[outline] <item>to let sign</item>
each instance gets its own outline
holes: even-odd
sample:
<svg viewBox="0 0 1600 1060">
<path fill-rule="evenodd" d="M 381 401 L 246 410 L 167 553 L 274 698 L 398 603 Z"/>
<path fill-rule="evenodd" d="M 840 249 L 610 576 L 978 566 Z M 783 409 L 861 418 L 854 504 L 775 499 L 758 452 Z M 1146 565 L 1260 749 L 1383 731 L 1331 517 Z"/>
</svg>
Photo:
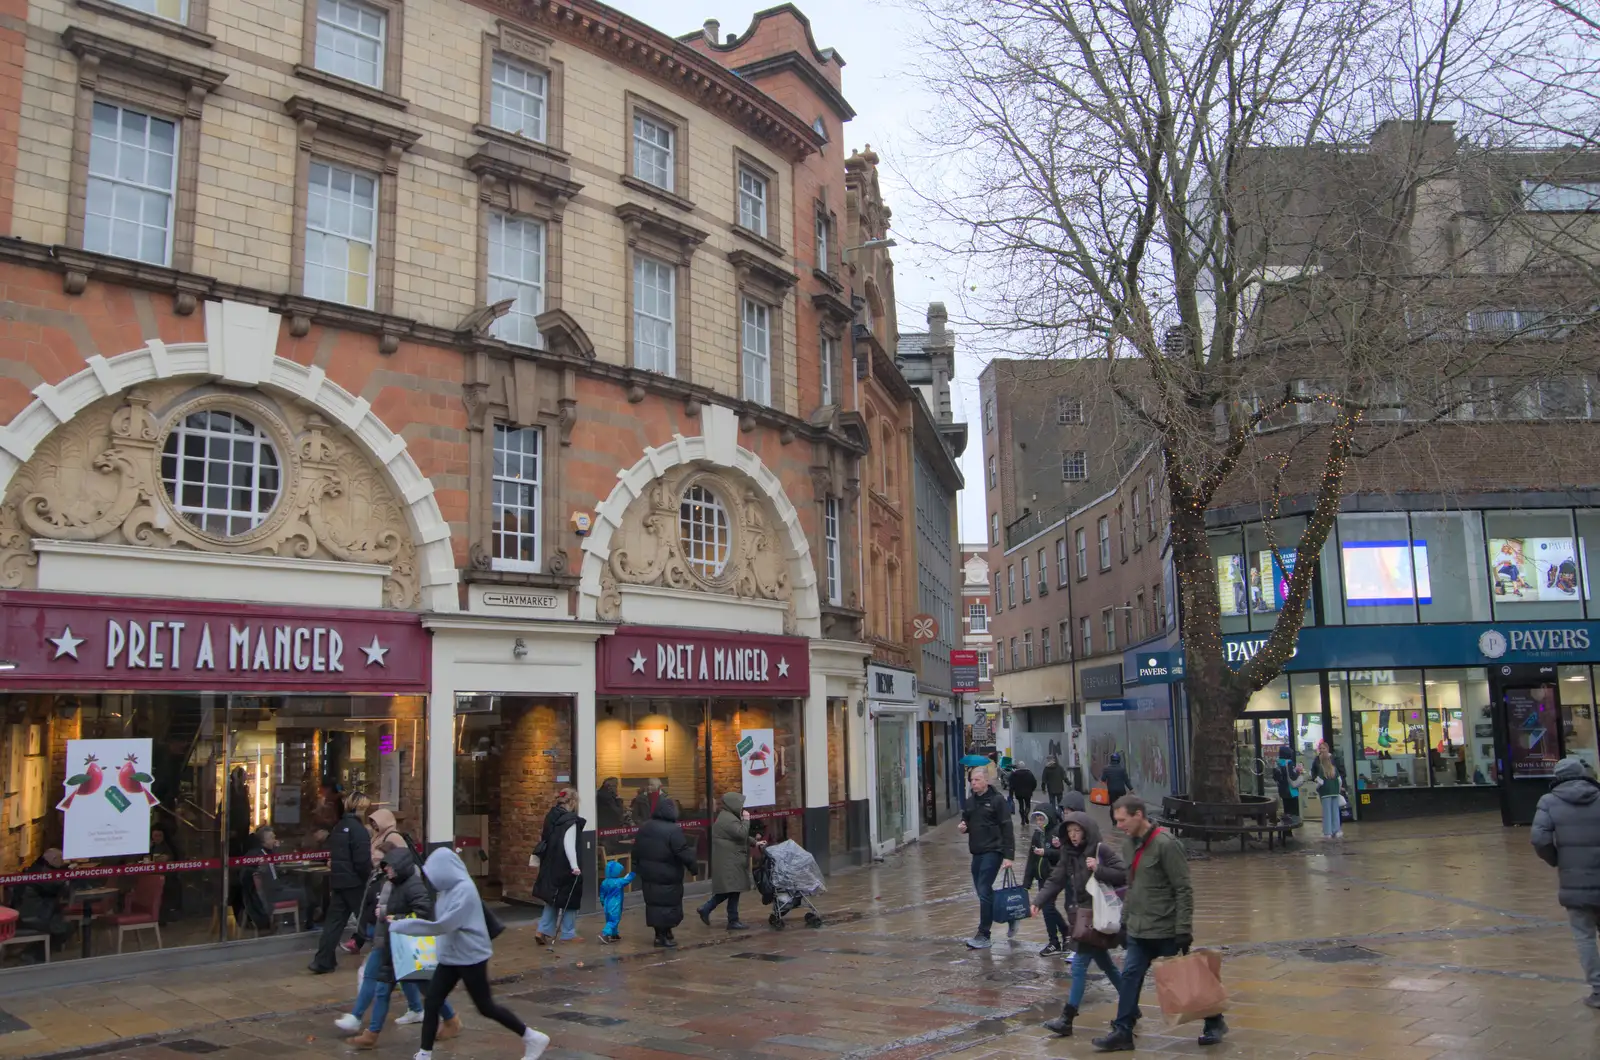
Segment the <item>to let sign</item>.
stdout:
<svg viewBox="0 0 1600 1060">
<path fill-rule="evenodd" d="M 598 646 L 598 693 L 603 694 L 671 694 L 690 695 L 722 692 L 777 696 L 804 696 L 809 694 L 809 648 L 804 638 L 657 627 L 624 626 L 611 636 L 600 638 Z"/>
<path fill-rule="evenodd" d="M 970 692 L 979 690 L 978 666 L 978 652 L 974 650 L 952 650 L 950 654 L 952 691 L 957 692 Z"/>
<path fill-rule="evenodd" d="M 269 691 L 350 691 L 427 692 L 431 644 L 416 615 L 404 612 L 346 611 L 17 591 L 0 592 L 0 656 L 15 663 L 15 669 L 0 675 L 0 683 L 52 688 L 185 688 Z"/>
</svg>

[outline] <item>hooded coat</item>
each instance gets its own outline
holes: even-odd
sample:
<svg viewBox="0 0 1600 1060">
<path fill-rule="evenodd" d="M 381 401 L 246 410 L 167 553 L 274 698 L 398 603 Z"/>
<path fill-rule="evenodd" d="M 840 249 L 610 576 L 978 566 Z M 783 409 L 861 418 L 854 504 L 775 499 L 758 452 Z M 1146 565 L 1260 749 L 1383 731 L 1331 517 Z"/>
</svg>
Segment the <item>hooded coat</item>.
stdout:
<svg viewBox="0 0 1600 1060">
<path fill-rule="evenodd" d="M 1058 834 L 1060 821 L 1052 807 L 1047 803 L 1042 803 L 1030 814 L 1030 823 L 1033 824 L 1023 882 L 1023 887 L 1031 889 L 1036 881 L 1042 885 L 1053 871 L 1060 857 L 1060 849 L 1052 845 L 1052 841 Z M 1034 853 L 1035 849 L 1043 849 L 1042 855 Z"/>
<path fill-rule="evenodd" d="M 696 865 L 695 848 L 678 823 L 678 809 L 674 801 L 664 796 L 659 801 L 650 819 L 641 826 L 635 840 L 634 860 L 646 908 L 646 924 L 653 929 L 670 930 L 683 921 L 684 870 L 693 871 Z"/>
<path fill-rule="evenodd" d="M 555 908 L 576 910 L 580 905 L 583 897 L 578 875 L 568 858 L 566 839 L 568 831 L 575 828 L 580 835 L 585 821 L 571 810 L 558 804 L 546 817 L 542 837 L 543 851 L 532 895 L 540 901 Z"/>
<path fill-rule="evenodd" d="M 371 862 L 374 867 L 380 865 L 389 849 L 397 845 L 404 845 L 406 841 L 398 829 L 395 814 L 388 809 L 379 809 L 371 812 L 367 818 L 371 828 Z"/>
<path fill-rule="evenodd" d="M 1024 766 L 1016 765 L 1011 772 L 1009 782 L 1009 789 L 1016 800 L 1023 806 L 1027 806 L 1031 804 L 1032 797 L 1038 788 L 1037 781 L 1034 774 Z"/>
<path fill-rule="evenodd" d="M 606 919 L 608 928 L 614 928 L 620 920 L 624 907 L 625 891 L 628 885 L 634 881 L 636 874 L 631 872 L 624 874 L 621 860 L 611 860 L 607 862 L 605 876 L 599 887 L 599 894 Z"/>
<path fill-rule="evenodd" d="M 430 919 L 434 913 L 434 899 L 421 875 L 417 870 L 416 857 L 409 847 L 404 845 L 387 850 L 382 861 L 394 869 L 395 879 L 386 883 L 380 894 L 379 903 L 381 907 L 375 923 L 374 948 L 387 951 L 390 925 L 385 917 L 392 916 L 398 918 L 414 916 Z M 387 957 L 376 974 L 379 982 L 395 982 L 392 957 Z"/>
<path fill-rule="evenodd" d="M 1043 789 L 1048 795 L 1059 795 L 1066 789 L 1067 777 L 1065 770 L 1058 761 L 1050 761 L 1045 765 L 1040 778 Z"/>
<path fill-rule="evenodd" d="M 436 889 L 433 920 L 422 918 L 398 920 L 388 926 L 392 933 L 416 936 L 435 936 L 438 960 L 441 965 L 464 966 L 488 961 L 493 954 L 485 920 L 483 903 L 460 857 L 447 847 L 440 847 L 429 855 L 424 866 L 424 874 Z"/>
<path fill-rule="evenodd" d="M 1083 813 L 1087 812 L 1087 804 L 1083 793 L 1075 790 L 1070 790 L 1065 792 L 1062 798 L 1063 812 L 1076 812 Z"/>
<path fill-rule="evenodd" d="M 1558 868 L 1558 902 L 1566 908 L 1600 908 L 1600 787 L 1588 774 L 1581 759 L 1569 757 L 1557 764 L 1552 788 L 1538 803 L 1530 837 L 1537 855 L 1547 863 Z"/>
<path fill-rule="evenodd" d="M 1107 788 L 1109 796 L 1113 801 L 1132 790 L 1131 780 L 1119 754 L 1112 754 L 1109 763 L 1100 778 Z"/>
<path fill-rule="evenodd" d="M 738 893 L 753 889 L 754 883 L 750 857 L 750 822 L 743 820 L 741 816 L 745 803 L 745 796 L 737 791 L 723 794 L 722 805 L 711 832 L 712 871 L 711 876 L 713 893 Z"/>
<path fill-rule="evenodd" d="M 1127 885 L 1127 873 L 1124 861 L 1114 844 L 1103 842 L 1098 825 L 1088 814 L 1074 811 L 1066 814 L 1058 828 L 1061 839 L 1060 860 L 1034 902 L 1042 908 L 1062 893 L 1067 895 L 1065 906 L 1069 920 L 1075 907 L 1092 901 L 1086 887 L 1091 874 L 1085 862 L 1091 855 L 1098 860 L 1092 875 L 1102 883 L 1115 889 Z M 1084 831 L 1084 843 L 1075 846 L 1071 843 L 1067 831 L 1068 824 L 1075 824 Z"/>
</svg>

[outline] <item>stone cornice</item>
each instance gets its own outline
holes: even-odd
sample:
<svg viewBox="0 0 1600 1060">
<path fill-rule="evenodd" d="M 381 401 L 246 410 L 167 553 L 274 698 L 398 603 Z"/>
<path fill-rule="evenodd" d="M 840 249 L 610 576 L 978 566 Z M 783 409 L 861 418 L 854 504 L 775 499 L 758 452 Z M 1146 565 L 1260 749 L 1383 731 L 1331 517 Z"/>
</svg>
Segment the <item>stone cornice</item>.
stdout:
<svg viewBox="0 0 1600 1060">
<path fill-rule="evenodd" d="M 47 245 L 10 237 L 0 237 L 0 263 L 36 268 L 61 275 L 66 294 L 82 294 L 91 280 L 169 295 L 179 316 L 191 313 L 204 300 L 232 301 L 266 307 L 283 314 L 292 333 L 313 324 L 377 336 L 382 352 L 393 352 L 403 340 L 470 353 L 483 350 L 507 357 L 523 358 L 607 381 L 624 389 L 633 386 L 696 408 L 711 404 L 732 408 L 741 419 L 764 425 L 790 438 L 829 444 L 860 456 L 868 450 L 850 432 L 820 430 L 807 421 L 769 407 L 741 401 L 702 385 L 586 357 L 581 342 L 563 343 L 560 349 L 540 350 L 487 341 L 481 343 L 459 329 L 425 324 L 400 316 L 219 281 L 211 277 L 107 256 L 61 245 Z"/>
<path fill-rule="evenodd" d="M 823 100 L 841 121 L 849 121 L 857 114 L 840 91 L 824 78 L 815 65 L 796 52 L 788 52 L 743 65 L 736 68 L 740 75 L 753 81 L 765 76 L 786 72 L 792 72 Z"/>
<path fill-rule="evenodd" d="M 804 120 L 715 60 L 657 30 L 593 0 L 471 0 L 477 6 L 513 17 L 567 42 L 574 43 L 669 88 L 750 133 L 791 161 L 800 161 L 821 148 L 824 141 Z"/>
<path fill-rule="evenodd" d="M 215 90 L 228 76 L 226 72 L 191 62 L 120 39 L 101 35 L 79 26 L 71 26 L 61 34 L 63 47 L 81 59 L 91 58 L 98 62 L 110 61 L 118 66 L 208 92 Z"/>
</svg>

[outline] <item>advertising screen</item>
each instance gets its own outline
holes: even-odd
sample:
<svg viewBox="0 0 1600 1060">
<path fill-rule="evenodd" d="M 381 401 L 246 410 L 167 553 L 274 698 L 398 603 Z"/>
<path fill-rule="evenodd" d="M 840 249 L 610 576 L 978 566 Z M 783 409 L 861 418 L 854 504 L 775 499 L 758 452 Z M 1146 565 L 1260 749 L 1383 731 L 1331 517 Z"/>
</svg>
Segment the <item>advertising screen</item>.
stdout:
<svg viewBox="0 0 1600 1060">
<path fill-rule="evenodd" d="M 1415 601 L 1425 604 L 1432 603 L 1426 540 L 1416 540 L 1409 543 L 1401 540 L 1347 542 L 1341 545 L 1346 601 L 1349 606 L 1373 606 L 1408 605 Z M 1415 589 L 1413 593 L 1413 572 L 1415 576 Z"/>
</svg>

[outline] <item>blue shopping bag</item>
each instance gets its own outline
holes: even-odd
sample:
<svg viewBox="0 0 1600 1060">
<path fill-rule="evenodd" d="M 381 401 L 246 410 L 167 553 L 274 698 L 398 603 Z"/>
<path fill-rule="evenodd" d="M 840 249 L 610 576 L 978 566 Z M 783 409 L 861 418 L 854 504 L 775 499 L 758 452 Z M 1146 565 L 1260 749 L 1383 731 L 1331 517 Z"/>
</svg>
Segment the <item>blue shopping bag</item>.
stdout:
<svg viewBox="0 0 1600 1060">
<path fill-rule="evenodd" d="M 391 958 L 394 968 L 396 981 L 417 981 L 430 979 L 438 963 L 435 937 L 403 935 L 392 931 L 388 935 Z"/>
<path fill-rule="evenodd" d="M 1018 885 L 1011 869 L 1005 869 L 1002 878 L 1002 885 L 993 890 L 993 920 L 1002 923 L 1009 923 L 1027 919 L 1030 914 L 1030 900 L 1027 888 Z"/>
</svg>

